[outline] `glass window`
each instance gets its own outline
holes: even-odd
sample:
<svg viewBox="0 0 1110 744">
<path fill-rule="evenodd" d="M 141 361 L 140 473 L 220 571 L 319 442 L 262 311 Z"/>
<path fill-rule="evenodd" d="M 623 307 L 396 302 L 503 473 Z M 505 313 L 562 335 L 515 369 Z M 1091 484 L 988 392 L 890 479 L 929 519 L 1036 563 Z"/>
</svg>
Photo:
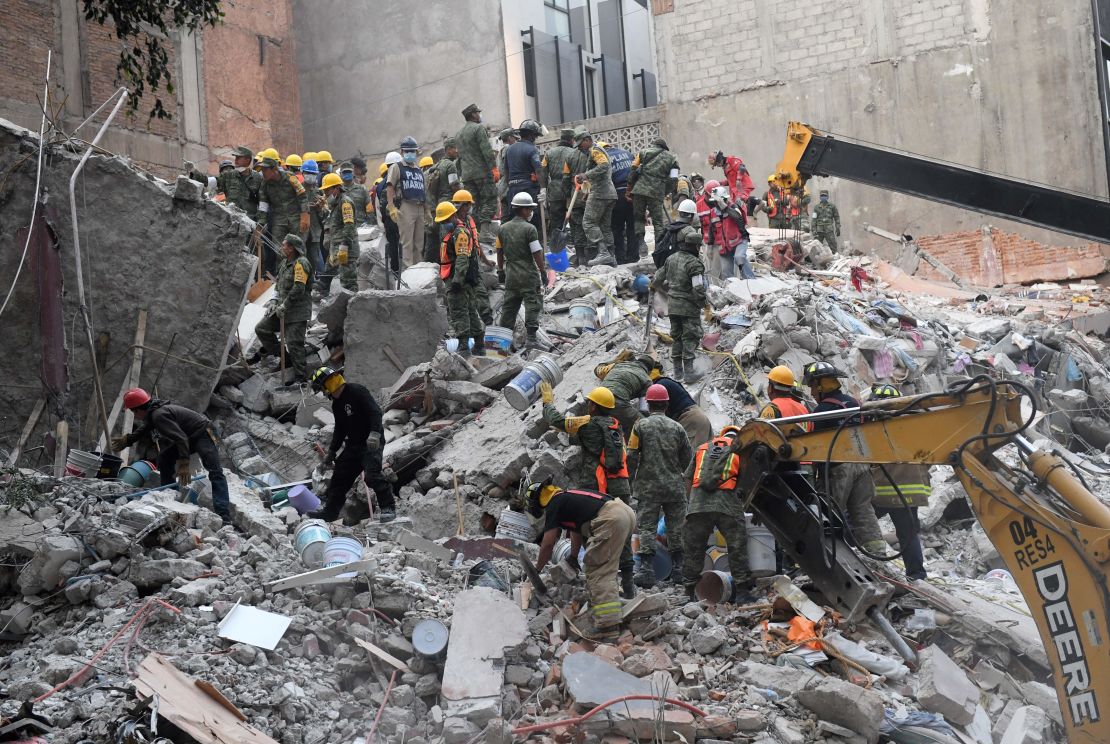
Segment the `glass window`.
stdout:
<svg viewBox="0 0 1110 744">
<path fill-rule="evenodd" d="M 569 41 L 571 37 L 571 30 L 569 10 L 568 6 L 569 0 L 546 0 L 544 9 L 546 32 L 551 35 L 563 38 Z"/>
</svg>

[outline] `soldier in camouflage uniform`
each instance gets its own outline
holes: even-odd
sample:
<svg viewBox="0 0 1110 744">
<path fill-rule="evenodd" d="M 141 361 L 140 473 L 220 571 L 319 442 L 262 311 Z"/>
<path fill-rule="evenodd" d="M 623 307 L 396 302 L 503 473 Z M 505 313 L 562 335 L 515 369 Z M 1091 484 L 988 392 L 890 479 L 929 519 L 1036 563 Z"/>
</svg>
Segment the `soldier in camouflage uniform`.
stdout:
<svg viewBox="0 0 1110 744">
<path fill-rule="evenodd" d="M 460 187 L 457 166 L 458 151 L 455 139 L 449 136 L 444 143 L 444 155 L 426 172 L 425 183 L 426 242 L 424 260 L 437 262 L 440 238 L 440 226 L 434 220 L 435 209 L 438 204 L 450 201 L 452 196 Z"/>
<path fill-rule="evenodd" d="M 452 194 L 452 203 L 458 211 L 457 218 L 466 222 L 476 239 L 479 234 L 477 224 L 473 216 L 474 199 L 468 190 L 461 189 Z M 474 301 L 481 320 L 484 326 L 494 325 L 493 313 L 489 298 L 489 293 L 482 275 L 474 290 Z M 486 257 L 480 243 L 473 254 L 481 264 L 487 268 L 495 269 L 497 263 Z M 439 236 L 440 241 L 451 228 L 451 223 L 446 223 L 441 229 Z"/>
<path fill-rule="evenodd" d="M 357 266 L 360 250 L 357 234 L 353 201 L 342 189 L 342 180 L 338 174 L 330 173 L 323 176 L 323 191 L 328 200 L 329 218 L 329 265 L 337 267 L 341 285 L 351 291 L 358 291 L 357 274 Z"/>
<path fill-rule="evenodd" d="M 568 205 L 570 199 L 574 198 L 574 207 L 571 212 L 570 225 L 571 242 L 575 249 L 574 266 L 579 267 L 586 266 L 590 258 L 588 242 L 584 227 L 584 216 L 587 197 L 587 186 L 577 184 L 577 176 L 585 172 L 590 162 L 587 154 L 576 147 L 566 156 L 563 167 L 564 179 L 568 195 Z M 572 197 L 574 189 L 578 189 L 577 197 Z"/>
<path fill-rule="evenodd" d="M 640 539 L 638 554 L 640 561 L 633 580 L 640 587 L 651 588 L 656 582 L 653 561 L 656 545 L 657 524 L 661 511 L 664 515 L 669 548 L 673 563 L 673 576 L 681 575 L 683 559 L 683 540 L 686 505 L 686 489 L 683 475 L 690 463 L 693 451 L 683 426 L 666 415 L 669 399 L 668 390 L 662 385 L 651 385 L 646 394 L 650 415 L 636 422 L 628 442 L 629 470 L 633 483 Z"/>
<path fill-rule="evenodd" d="M 216 179 L 216 194 L 224 194 L 226 204 L 236 206 L 249 216 L 256 216 L 262 181 L 262 177 L 252 169 L 253 153 L 248 147 L 237 147 L 232 152 L 234 160 L 232 169 L 221 169 Z"/>
<path fill-rule="evenodd" d="M 513 197 L 511 205 L 514 212 L 513 219 L 501 225 L 496 239 L 498 278 L 505 288 L 499 325 L 510 330 L 514 329 L 521 304 L 525 307 L 525 325 L 528 345 L 533 346 L 538 343 L 537 335 L 542 307 L 542 277 L 546 277 L 544 254 L 538 231 L 531 221 L 536 204 L 529 193 L 521 192 Z"/>
<path fill-rule="evenodd" d="M 702 560 L 697 560 L 703 554 L 715 526 L 720 531 L 727 544 L 730 571 L 733 583 L 733 594 L 728 600 L 742 604 L 752 603 L 755 599 L 749 592 L 754 586 L 748 563 L 748 541 L 742 497 L 736 492 L 739 479 L 739 456 L 731 451 L 731 445 L 740 429 L 729 426 L 722 430 L 719 436 L 698 448 L 686 472 L 687 481 L 692 484 L 683 537 L 684 553 L 691 558 L 683 564 L 683 581 L 688 596 L 694 599 L 694 590 L 702 572 Z"/>
<path fill-rule="evenodd" d="M 313 270 L 313 278 L 315 291 L 326 294 L 330 288 L 332 276 L 327 273 L 324 245 L 324 238 L 327 218 L 326 197 L 320 189 L 318 164 L 310 158 L 302 163 L 302 174 L 308 199 L 310 217 L 308 230 L 305 235 L 306 255 Z"/>
<path fill-rule="evenodd" d="M 495 161 L 495 167 L 497 172 L 496 187 L 500 206 L 503 214 L 509 214 L 509 194 L 508 171 L 505 161 L 505 155 L 508 148 L 519 140 L 516 131 L 510 128 L 505 128 L 498 133 L 498 138 L 502 145 L 501 149 L 496 152 Z"/>
<path fill-rule="evenodd" d="M 462 112 L 467 122 L 454 137 L 459 151 L 458 169 L 463 185 L 475 198 L 474 217 L 478 225 L 480 242 L 492 245 L 493 240 L 491 223 L 498 210 L 497 190 L 494 180 L 494 170 L 496 166 L 496 159 L 485 128 L 481 122 L 481 109 L 475 104 L 470 104 Z"/>
<path fill-rule="evenodd" d="M 280 353 L 277 334 L 284 320 L 283 337 L 280 342 L 285 346 L 286 358 L 290 373 L 283 381 L 283 385 L 307 380 L 305 340 L 308 322 L 311 316 L 310 278 L 312 269 L 304 255 L 305 247 L 300 237 L 294 234 L 287 234 L 281 246 L 283 258 L 278 270 L 275 304 L 272 309 L 256 326 L 256 333 L 263 349 L 251 362 L 259 361 L 262 353 L 276 356 Z"/>
<path fill-rule="evenodd" d="M 560 229 L 566 216 L 567 207 L 573 187 L 572 179 L 566 178 L 563 167 L 569 156 L 576 152 L 573 146 L 574 129 L 561 129 L 559 143 L 548 149 L 541 162 L 547 181 L 545 205 L 549 238 L 554 236 L 556 230 Z"/>
<path fill-rule="evenodd" d="M 691 225 L 680 230 L 676 237 L 677 249 L 667 259 L 665 264 L 655 275 L 651 283 L 653 289 L 666 289 L 668 297 L 668 313 L 673 341 L 672 356 L 675 371 L 674 378 L 680 381 L 692 381 L 698 379 L 694 366 L 695 354 L 700 346 L 703 333 L 701 312 L 707 301 L 707 283 L 704 263 L 698 258 L 703 239 L 700 230 Z"/>
<path fill-rule="evenodd" d="M 347 161 L 340 165 L 339 172 L 343 182 L 343 191 L 353 202 L 356 226 L 364 224 L 368 218 L 368 206 L 370 202 L 369 192 L 363 184 L 358 183 L 355 179 L 355 171 L 353 165 Z"/>
<path fill-rule="evenodd" d="M 258 225 L 266 225 L 268 216 L 270 220 L 270 235 L 275 236 L 294 234 L 302 237 L 309 230 L 310 224 L 307 193 L 301 181 L 293 174 L 281 168 L 278 159 L 267 157 L 262 160 L 261 178 L 262 179 L 255 221 Z M 271 259 L 272 253 L 265 250 L 267 268 L 272 264 L 276 267 L 276 261 Z"/>
<path fill-rule="evenodd" d="M 437 223 L 448 224 L 441 244 L 440 255 L 440 277 L 447 289 L 446 298 L 449 320 L 453 332 L 458 340 L 460 354 L 466 356 L 472 353 L 476 356 L 484 356 L 484 326 L 478 310 L 477 287 L 482 284 L 480 265 L 475 252 L 481 250 L 473 222 L 452 203 L 446 202 L 437 206 L 435 218 Z M 469 342 L 473 338 L 474 349 L 469 351 Z"/>
<path fill-rule="evenodd" d="M 583 453 L 583 470 L 577 479 L 579 487 L 598 491 L 617 498 L 627 504 L 631 496 L 625 444 L 618 421 L 612 415 L 615 402 L 612 392 L 602 387 L 593 388 L 587 395 L 587 414 L 582 416 L 566 416 L 553 405 L 553 391 L 549 383 L 543 381 L 540 386 L 543 405 L 543 419 L 549 426 L 568 433 L 572 443 L 580 445 Z M 623 545 L 620 561 L 621 594 L 628 599 L 636 593 L 633 582 L 633 561 L 630 545 Z"/>
<path fill-rule="evenodd" d="M 627 197 L 632 203 L 637 243 L 642 245 L 645 237 L 645 213 L 650 215 L 655 233 L 659 236 L 668 223 L 663 206 L 664 199 L 673 183 L 677 180 L 679 166 L 676 158 L 669 150 L 666 140 L 662 138 L 656 138 L 650 146 L 638 153 L 634 161 Z"/>
<path fill-rule="evenodd" d="M 630 436 L 634 424 L 641 419 L 641 413 L 629 402 L 642 397 L 651 385 L 650 372 L 655 366 L 655 361 L 649 354 L 640 354 L 634 359 L 627 359 L 609 364 L 600 364 L 595 367 L 595 376 L 601 380 L 600 385 L 612 391 L 616 401 L 613 414 L 621 424 L 622 432 L 627 440 Z"/>
<path fill-rule="evenodd" d="M 586 155 L 587 169 L 574 178 L 577 183 L 589 183 L 589 191 L 583 216 L 583 225 L 592 258 L 588 265 L 616 265 L 612 227 L 612 214 L 617 195 L 611 176 L 611 163 L 603 148 L 595 145 L 591 134 L 585 130 L 575 135 L 575 141 L 580 151 Z"/>
<path fill-rule="evenodd" d="M 829 201 L 829 193 L 827 189 L 821 189 L 819 193 L 819 203 L 816 207 L 813 228 L 814 238 L 823 242 L 835 253 L 839 252 L 837 239 L 841 231 L 841 224 L 840 217 L 837 207 Z"/>
</svg>

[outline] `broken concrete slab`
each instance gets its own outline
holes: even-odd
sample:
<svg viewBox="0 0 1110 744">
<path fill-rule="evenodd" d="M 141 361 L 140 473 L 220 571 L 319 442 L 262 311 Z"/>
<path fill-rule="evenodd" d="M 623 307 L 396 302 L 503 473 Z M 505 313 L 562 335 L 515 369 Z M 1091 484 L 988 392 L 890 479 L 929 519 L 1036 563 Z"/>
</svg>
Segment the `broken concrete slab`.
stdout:
<svg viewBox="0 0 1110 744">
<path fill-rule="evenodd" d="M 316 321 L 326 325 L 330 334 L 342 333 L 347 315 L 349 301 L 356 294 L 352 291 L 342 288 L 321 300 L 317 310 Z"/>
<path fill-rule="evenodd" d="M 878 692 L 860 687 L 835 677 L 813 679 L 794 696 L 802 705 L 816 714 L 818 718 L 849 728 L 862 736 L 871 744 L 878 740 L 880 724 L 884 715 L 883 698 Z"/>
<path fill-rule="evenodd" d="M 1045 744 L 1050 741 L 1049 734 L 1049 721 L 1046 712 L 1034 706 L 1029 705 L 1018 708 L 1014 714 L 999 744 Z"/>
<path fill-rule="evenodd" d="M 406 368 L 431 360 L 448 330 L 447 320 L 435 289 L 386 291 L 370 290 L 360 292 L 350 299 L 344 329 L 345 377 L 355 381 L 372 381 L 383 387 L 398 379 Z"/>
<path fill-rule="evenodd" d="M 926 710 L 944 715 L 947 720 L 957 725 L 966 725 L 972 723 L 979 700 L 979 690 L 968 678 L 961 668 L 957 665 L 937 646 L 928 646 L 919 653 L 919 667 L 916 696 L 918 701 Z"/>
<path fill-rule="evenodd" d="M 527 636 L 527 624 L 520 608 L 505 595 L 483 586 L 457 593 L 441 687 L 441 696 L 446 702 L 447 715 L 466 718 L 478 726 L 483 726 L 492 718 L 500 715 L 505 651 L 522 643 Z"/>
<path fill-rule="evenodd" d="M 80 540 L 71 535 L 53 534 L 40 537 L 36 542 L 34 557 L 20 573 L 17 584 L 24 595 L 30 595 L 56 587 L 63 577 L 61 569 L 68 562 L 80 560 L 83 550 Z"/>
</svg>

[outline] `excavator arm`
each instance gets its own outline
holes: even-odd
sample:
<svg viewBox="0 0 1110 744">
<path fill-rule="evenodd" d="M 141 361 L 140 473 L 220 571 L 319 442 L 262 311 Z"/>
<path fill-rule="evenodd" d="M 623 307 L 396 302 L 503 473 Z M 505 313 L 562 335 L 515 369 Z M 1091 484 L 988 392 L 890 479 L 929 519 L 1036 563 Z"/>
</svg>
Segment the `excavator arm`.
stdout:
<svg viewBox="0 0 1110 744">
<path fill-rule="evenodd" d="M 888 148 L 837 139 L 800 122 L 789 122 L 784 155 L 774 174 L 775 182 L 786 188 L 804 184 L 814 176 L 832 176 L 1053 230 L 1099 242 L 1110 242 L 1110 202 L 989 173 Z"/>
<path fill-rule="evenodd" d="M 979 377 L 946 391 L 864 404 L 861 408 L 784 419 L 748 421 L 733 445 L 742 458 L 743 485 L 752 509 L 765 519 L 784 547 L 810 575 L 832 602 L 870 586 L 871 578 L 839 571 L 840 584 L 833 582 L 826 565 L 862 566 L 858 558 L 846 560 L 836 553 L 848 550 L 834 529 L 827 528 L 814 539 L 812 529 L 793 530 L 788 510 L 774 503 L 785 494 L 779 484 L 795 462 L 813 461 L 819 470 L 831 463 L 916 463 L 952 465 L 968 493 L 971 507 L 1013 576 L 1030 609 L 1050 659 L 1065 727 L 1071 744 L 1095 744 L 1110 741 L 1110 721 L 1102 713 L 1110 701 L 1110 587 L 1105 570 L 1110 559 L 1110 509 L 1100 502 L 1065 461 L 1048 452 L 1036 450 L 1021 434 L 1033 422 L 1033 413 L 1022 416 L 1022 400 L 1034 401 L 1029 391 L 1019 384 Z M 838 427 L 810 433 L 803 430 L 803 421 L 836 418 Z M 835 517 L 812 519 L 821 510 L 811 504 L 799 522 L 837 523 Z M 1014 447 L 1011 466 L 997 456 L 1003 447 Z M 877 608 L 867 614 L 881 621 Z"/>
</svg>

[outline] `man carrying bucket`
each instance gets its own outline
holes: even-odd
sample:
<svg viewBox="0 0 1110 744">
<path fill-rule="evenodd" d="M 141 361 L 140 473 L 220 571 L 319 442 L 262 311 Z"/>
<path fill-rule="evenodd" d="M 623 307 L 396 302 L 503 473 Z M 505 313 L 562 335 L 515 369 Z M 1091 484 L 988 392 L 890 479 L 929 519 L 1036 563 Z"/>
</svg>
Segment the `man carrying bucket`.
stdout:
<svg viewBox="0 0 1110 744">
<path fill-rule="evenodd" d="M 227 479 L 222 470 L 216 440 L 207 417 L 193 410 L 152 397 L 143 388 L 132 388 L 124 393 L 123 404 L 143 426 L 133 433 L 112 438 L 110 444 L 113 451 L 121 451 L 143 438 L 151 440 L 159 451 L 157 460 L 162 487 L 170 485 L 176 480 L 184 491 L 189 488 L 193 476 L 190 461 L 191 454 L 196 453 L 207 470 L 212 489 L 213 509 L 227 525 L 231 522 Z"/>
<path fill-rule="evenodd" d="M 577 556 L 585 538 L 586 542 L 584 565 L 593 621 L 597 629 L 613 628 L 621 623 L 621 606 L 618 595 L 617 573 L 630 540 L 636 519 L 634 511 L 624 502 L 603 493 L 582 489 L 563 490 L 553 486 L 550 478 L 529 485 L 527 493 L 528 510 L 535 517 L 544 517 L 543 535 L 536 567 L 541 571 L 551 558 L 554 547 L 564 528 L 571 533 L 571 550 L 567 562 L 577 570 Z"/>
<path fill-rule="evenodd" d="M 702 569 L 702 562 L 697 559 L 705 550 L 708 539 L 716 526 L 727 542 L 730 572 L 732 576 L 732 591 L 729 601 L 741 604 L 750 604 L 757 600 L 750 592 L 754 585 L 748 563 L 748 541 L 743 504 L 736 491 L 739 480 L 739 457 L 730 448 L 740 429 L 734 426 L 725 426 L 716 438 L 698 448 L 686 473 L 692 487 L 683 536 L 684 554 L 691 557 L 683 563 L 683 579 L 687 595 L 693 600 Z"/>
<path fill-rule="evenodd" d="M 310 513 L 311 518 L 333 521 L 338 517 L 346 501 L 347 494 L 360 472 L 368 487 L 376 493 L 382 523 L 395 520 L 395 501 L 391 483 L 382 475 L 384 439 L 381 410 L 366 386 L 347 382 L 341 374 L 329 367 L 321 367 L 311 376 L 314 389 L 322 391 L 331 398 L 335 427 L 329 450 L 324 459 L 325 466 L 334 464 L 335 469 L 325 495 L 324 509 Z"/>
</svg>

